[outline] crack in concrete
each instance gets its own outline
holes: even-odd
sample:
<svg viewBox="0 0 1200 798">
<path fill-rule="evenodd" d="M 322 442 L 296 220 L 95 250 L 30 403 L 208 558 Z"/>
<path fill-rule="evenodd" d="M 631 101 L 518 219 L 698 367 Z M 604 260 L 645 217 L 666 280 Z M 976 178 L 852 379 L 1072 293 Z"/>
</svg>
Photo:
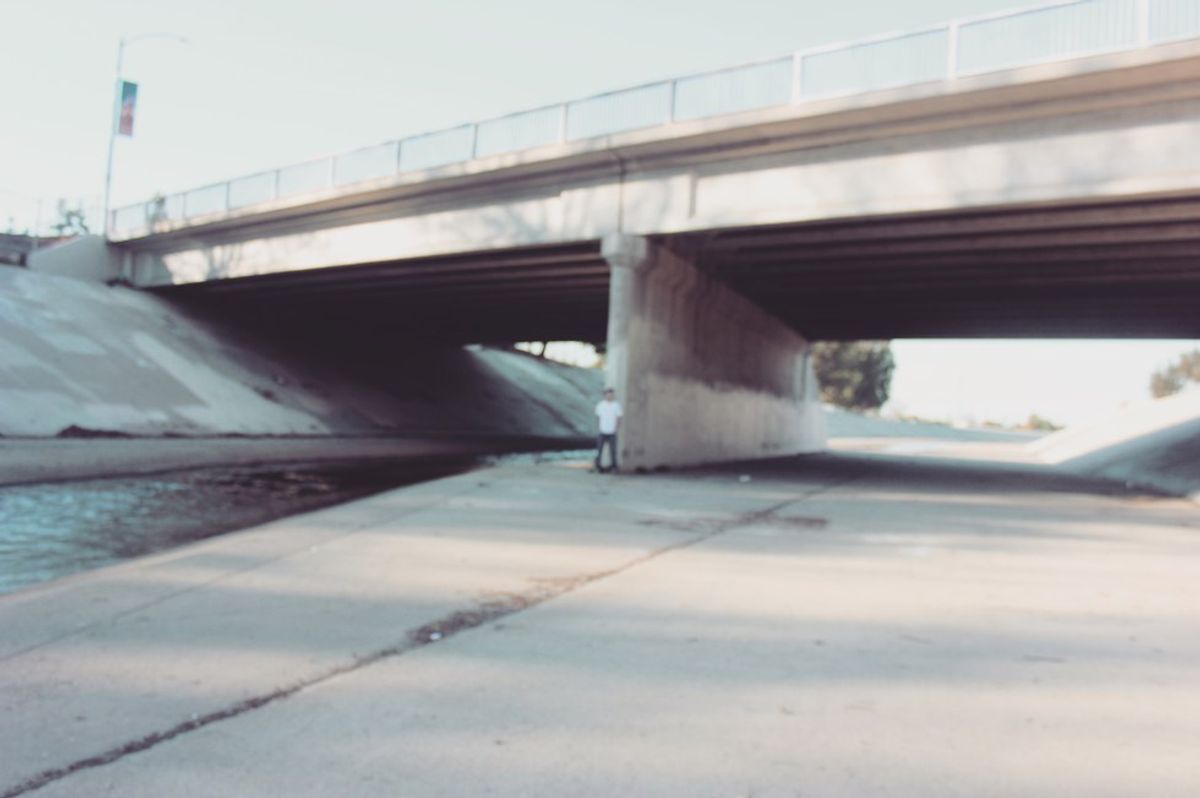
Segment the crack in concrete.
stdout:
<svg viewBox="0 0 1200 798">
<path fill-rule="evenodd" d="M 191 718 L 168 729 L 156 732 L 64 766 L 43 771 L 0 793 L 0 798 L 17 798 L 82 771 L 105 766 L 205 727 L 249 713 L 339 677 L 444 640 L 503 617 L 526 610 L 595 582 L 620 574 L 664 555 L 694 546 L 739 527 L 753 524 L 772 517 L 784 508 L 856 479 L 852 477 L 820 487 L 777 503 L 761 510 L 753 511 L 721 521 L 709 518 L 702 519 L 704 531 L 672 544 L 656 549 L 609 570 L 570 577 L 539 580 L 537 587 L 528 591 L 481 603 L 470 609 L 460 610 L 409 631 L 399 643 L 356 658 L 350 662 L 268 693 L 252 697 L 225 708 Z"/>
</svg>

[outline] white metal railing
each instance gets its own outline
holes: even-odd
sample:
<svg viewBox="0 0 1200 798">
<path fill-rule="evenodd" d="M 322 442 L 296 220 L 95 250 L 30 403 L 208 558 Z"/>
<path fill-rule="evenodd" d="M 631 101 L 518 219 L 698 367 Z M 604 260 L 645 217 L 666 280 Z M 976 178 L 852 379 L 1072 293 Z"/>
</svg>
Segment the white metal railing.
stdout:
<svg viewBox="0 0 1200 798">
<path fill-rule="evenodd" d="M 495 155 L 807 100 L 945 80 L 1032 64 L 1137 48 L 1200 36 L 1200 0 L 1061 0 L 1037 6 L 951 21 L 940 26 L 796 52 L 789 56 L 630 88 L 384 143 L 328 158 L 295 164 L 113 210 L 110 230 L 119 237 L 191 220 L 413 171 L 419 171 Z"/>
</svg>

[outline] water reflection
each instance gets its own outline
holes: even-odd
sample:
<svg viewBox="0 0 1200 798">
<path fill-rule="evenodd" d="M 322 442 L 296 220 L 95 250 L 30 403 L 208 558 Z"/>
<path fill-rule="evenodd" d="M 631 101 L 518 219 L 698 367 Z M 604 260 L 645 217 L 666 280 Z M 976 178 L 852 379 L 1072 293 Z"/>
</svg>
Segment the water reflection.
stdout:
<svg viewBox="0 0 1200 798">
<path fill-rule="evenodd" d="M 0 593 L 165 549 L 221 533 L 459 471 L 470 466 L 465 460 L 415 464 L 329 464 L 280 467 L 208 469 L 159 475 L 24 486 L 0 487 Z"/>
</svg>

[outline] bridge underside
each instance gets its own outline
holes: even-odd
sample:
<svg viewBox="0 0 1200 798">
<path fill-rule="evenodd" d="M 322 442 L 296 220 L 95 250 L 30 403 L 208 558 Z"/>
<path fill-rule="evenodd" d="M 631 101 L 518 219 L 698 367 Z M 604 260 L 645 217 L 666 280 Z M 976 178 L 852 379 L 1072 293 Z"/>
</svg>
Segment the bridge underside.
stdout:
<svg viewBox="0 0 1200 798">
<path fill-rule="evenodd" d="M 1200 201 L 1189 197 L 1115 203 L 1064 205 L 834 222 L 720 232 L 704 243 L 699 265 L 815 339 L 856 339 L 982 337 L 1195 337 L 1200 335 Z"/>
<path fill-rule="evenodd" d="M 727 230 L 657 239 L 667 247 L 687 255 L 696 266 L 774 314 L 810 339 L 855 339 L 993 337 L 1200 337 L 1200 201 L 1191 197 L 885 217 Z M 610 271 L 597 240 L 577 243 L 355 265 L 157 288 L 157 293 L 229 320 L 318 335 L 340 330 L 461 343 L 568 339 L 602 342 L 607 329 Z"/>
<path fill-rule="evenodd" d="M 392 339 L 462 343 L 509 342 L 527 340 L 578 340 L 603 342 L 606 334 L 610 266 L 601 256 L 598 240 L 569 245 L 536 247 L 348 266 L 157 288 L 152 291 L 221 319 L 250 326 L 266 326 L 280 332 L 292 330 L 314 337 L 351 333 L 384 335 Z"/>
</svg>

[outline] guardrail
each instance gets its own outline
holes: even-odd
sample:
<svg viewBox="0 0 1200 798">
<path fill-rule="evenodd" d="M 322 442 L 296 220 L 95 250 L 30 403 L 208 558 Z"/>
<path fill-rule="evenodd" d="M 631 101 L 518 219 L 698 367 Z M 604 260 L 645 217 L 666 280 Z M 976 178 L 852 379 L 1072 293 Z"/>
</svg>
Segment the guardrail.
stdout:
<svg viewBox="0 0 1200 798">
<path fill-rule="evenodd" d="M 1143 47 L 1200 36 L 1200 0 L 1062 0 L 1044 5 L 955 20 L 939 26 L 796 52 L 789 56 L 652 83 L 380 144 L 329 157 L 245 176 L 113 210 L 110 229 L 117 237 L 178 223 L 409 172 L 640 129 L 823 98 L 951 79 L 1033 64 Z"/>
</svg>

